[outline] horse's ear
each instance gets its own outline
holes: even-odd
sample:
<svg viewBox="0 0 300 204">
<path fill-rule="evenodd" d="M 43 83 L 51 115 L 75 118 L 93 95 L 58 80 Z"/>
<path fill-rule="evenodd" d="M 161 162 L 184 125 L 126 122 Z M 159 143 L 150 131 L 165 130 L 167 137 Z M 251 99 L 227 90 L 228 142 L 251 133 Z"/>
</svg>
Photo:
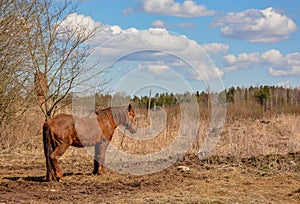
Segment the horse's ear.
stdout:
<svg viewBox="0 0 300 204">
<path fill-rule="evenodd" d="M 132 108 L 132 105 L 130 103 L 128 106 L 128 112 L 130 112 Z"/>
</svg>

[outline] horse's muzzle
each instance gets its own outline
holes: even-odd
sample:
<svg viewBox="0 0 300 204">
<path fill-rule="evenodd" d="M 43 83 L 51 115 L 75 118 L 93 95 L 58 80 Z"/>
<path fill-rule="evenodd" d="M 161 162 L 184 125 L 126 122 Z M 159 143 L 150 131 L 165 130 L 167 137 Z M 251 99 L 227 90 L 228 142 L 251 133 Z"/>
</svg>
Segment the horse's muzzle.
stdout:
<svg viewBox="0 0 300 204">
<path fill-rule="evenodd" d="M 134 128 L 132 127 L 132 123 L 131 125 L 126 125 L 126 129 L 129 130 L 130 133 L 133 134 L 137 132 L 137 128 L 136 127 Z"/>
<path fill-rule="evenodd" d="M 137 132 L 137 129 L 130 128 L 129 130 L 131 134 L 133 134 Z"/>
</svg>

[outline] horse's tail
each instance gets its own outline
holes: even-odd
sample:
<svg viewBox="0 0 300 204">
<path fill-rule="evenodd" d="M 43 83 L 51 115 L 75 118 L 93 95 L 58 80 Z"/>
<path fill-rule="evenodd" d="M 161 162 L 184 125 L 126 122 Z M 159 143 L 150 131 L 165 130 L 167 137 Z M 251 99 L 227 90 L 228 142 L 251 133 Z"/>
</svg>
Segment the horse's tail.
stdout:
<svg viewBox="0 0 300 204">
<path fill-rule="evenodd" d="M 51 139 L 51 134 L 49 126 L 46 120 L 43 126 L 43 136 L 44 152 L 46 159 L 46 163 L 47 175 L 46 173 L 47 181 L 53 180 L 52 179 L 53 175 L 53 169 L 51 160 L 50 156 L 53 151 Z"/>
</svg>

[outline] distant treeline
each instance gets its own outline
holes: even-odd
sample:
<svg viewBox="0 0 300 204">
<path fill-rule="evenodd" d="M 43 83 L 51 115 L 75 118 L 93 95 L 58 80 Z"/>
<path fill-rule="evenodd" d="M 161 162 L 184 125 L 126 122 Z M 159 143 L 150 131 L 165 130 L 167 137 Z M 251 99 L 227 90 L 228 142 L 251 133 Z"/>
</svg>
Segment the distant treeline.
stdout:
<svg viewBox="0 0 300 204">
<path fill-rule="evenodd" d="M 240 88 L 238 87 L 236 88 L 232 87 L 227 90 L 225 90 L 227 103 L 238 105 L 243 105 L 247 107 L 252 108 L 257 104 L 264 112 L 289 113 L 299 113 L 300 109 L 299 105 L 300 105 L 300 88 L 288 88 L 273 86 L 261 86 L 259 87 Z"/>
<path fill-rule="evenodd" d="M 251 86 L 247 88 L 232 87 L 220 93 L 211 93 L 208 91 L 197 91 L 194 93 L 186 92 L 182 94 L 164 93 L 157 93 L 151 97 L 150 102 L 149 101 L 149 96 L 145 96 L 137 97 L 139 96 L 130 97 L 123 94 L 115 95 L 114 98 L 119 98 L 120 101 L 124 100 L 130 101 L 137 107 L 143 109 L 143 108 L 148 109 L 150 103 L 150 109 L 157 106 L 166 107 L 172 107 L 184 102 L 188 102 L 191 98 L 195 97 L 201 110 L 210 110 L 210 96 L 218 94 L 219 99 L 227 103 L 228 114 L 231 114 L 241 116 L 259 116 L 268 114 L 287 113 L 300 113 L 300 88 L 289 88 L 274 86 L 265 86 L 253 87 Z M 96 106 L 100 107 L 102 104 L 109 104 L 112 99 L 112 95 L 96 95 Z"/>
<path fill-rule="evenodd" d="M 289 88 L 274 86 L 266 86 L 252 87 L 252 86 L 248 88 L 232 87 L 224 91 L 226 97 L 227 107 L 227 113 L 232 116 L 251 117 L 258 117 L 284 113 L 291 114 L 300 114 L 300 88 Z"/>
</svg>

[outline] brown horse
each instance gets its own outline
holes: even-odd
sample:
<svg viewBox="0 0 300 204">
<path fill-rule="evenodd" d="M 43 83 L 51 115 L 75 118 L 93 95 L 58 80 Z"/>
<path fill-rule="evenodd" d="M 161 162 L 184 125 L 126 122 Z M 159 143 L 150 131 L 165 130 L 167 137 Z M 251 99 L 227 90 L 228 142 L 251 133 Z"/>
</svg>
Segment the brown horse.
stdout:
<svg viewBox="0 0 300 204">
<path fill-rule="evenodd" d="M 58 163 L 59 159 L 70 146 L 81 147 L 94 146 L 95 150 L 93 174 L 99 174 L 99 171 L 104 174 L 104 168 L 103 164 L 105 159 L 105 153 L 109 143 L 112 139 L 115 130 L 118 125 L 124 125 L 131 133 L 135 133 L 137 126 L 136 127 L 135 113 L 130 103 L 128 107 L 113 107 L 97 111 L 89 117 L 81 118 L 66 114 L 61 114 L 57 115 L 52 118 L 45 121 L 43 128 L 43 135 L 44 151 L 46 159 L 46 164 L 47 172 L 46 177 L 47 181 L 51 181 L 52 179 L 59 181 L 63 176 L 62 170 Z"/>
</svg>

